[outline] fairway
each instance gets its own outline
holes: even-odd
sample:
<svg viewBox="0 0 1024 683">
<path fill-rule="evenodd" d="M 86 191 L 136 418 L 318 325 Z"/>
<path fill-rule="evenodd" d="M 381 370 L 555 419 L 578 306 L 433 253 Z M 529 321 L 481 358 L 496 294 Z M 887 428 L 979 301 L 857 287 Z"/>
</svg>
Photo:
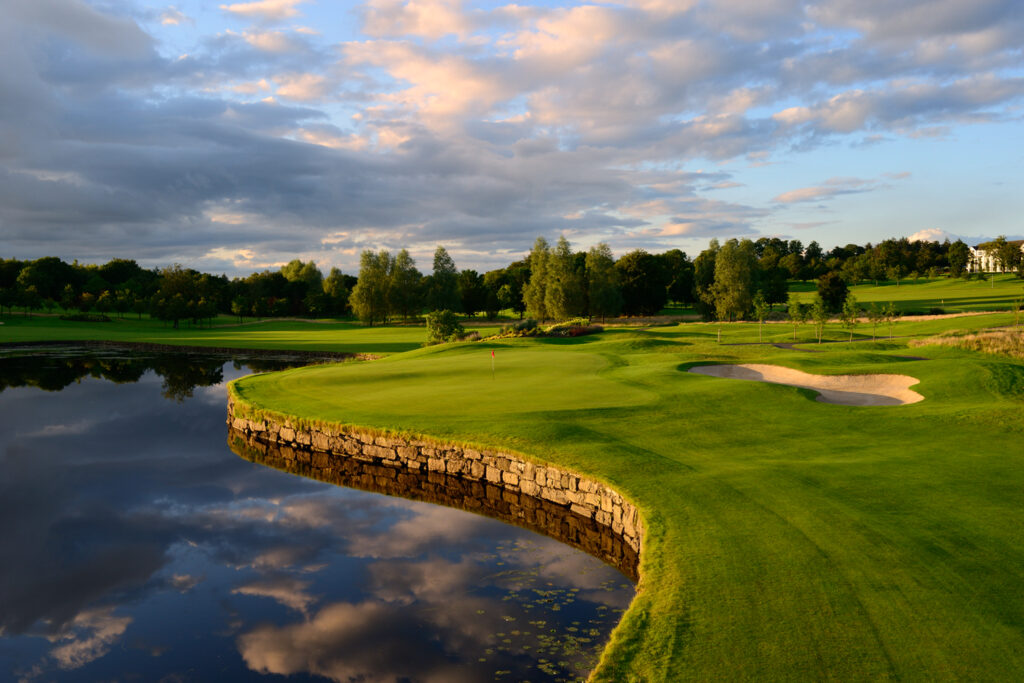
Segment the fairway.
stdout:
<svg viewBox="0 0 1024 683">
<path fill-rule="evenodd" d="M 765 345 L 717 345 L 712 325 L 696 325 L 605 332 L 585 342 L 518 339 L 425 349 L 366 364 L 309 368 L 243 379 L 232 385 L 243 401 L 276 413 L 504 448 L 601 479 L 640 506 L 646 527 L 638 595 L 612 638 L 595 680 L 1012 680 L 1024 665 L 1024 530 L 1019 494 L 1024 488 L 1023 418 L 1024 364 L 941 347 L 907 349 L 904 341 L 825 344 L 808 353 Z M 863 407 L 822 404 L 809 389 L 754 382 L 731 382 L 686 372 L 708 362 L 774 364 L 816 374 L 885 374 L 914 376 L 923 402 L 900 406 Z M 949 320 L 905 324 L 922 335 L 949 328 Z M 757 335 L 756 325 L 726 326 L 729 339 Z M 495 380 L 490 379 L 490 350 L 497 360 Z M 976 324 L 977 317 L 957 320 L 961 327 Z"/>
<path fill-rule="evenodd" d="M 923 278 L 917 280 L 903 279 L 897 285 L 895 281 L 872 284 L 861 284 L 850 287 L 850 291 L 862 307 L 874 303 L 885 304 L 891 301 L 903 314 L 924 314 L 937 312 L 936 308 L 948 313 L 975 311 L 1008 310 L 1015 302 L 1024 300 L 1024 282 L 1014 274 L 997 274 L 969 280 L 945 277 L 933 279 Z M 791 283 L 791 289 L 802 302 L 810 303 L 816 291 L 815 284 L 811 282 Z"/>
</svg>

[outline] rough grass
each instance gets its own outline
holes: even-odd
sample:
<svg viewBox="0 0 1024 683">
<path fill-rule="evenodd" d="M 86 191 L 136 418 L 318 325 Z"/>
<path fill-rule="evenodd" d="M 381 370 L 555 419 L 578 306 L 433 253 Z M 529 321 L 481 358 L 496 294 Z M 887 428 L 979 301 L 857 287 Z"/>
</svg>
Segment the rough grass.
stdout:
<svg viewBox="0 0 1024 683">
<path fill-rule="evenodd" d="M 1014 680 L 1024 668 L 1024 514 L 1019 503 L 1024 484 L 1024 363 L 931 345 L 913 349 L 928 360 L 910 361 L 906 340 L 823 344 L 810 353 L 746 343 L 757 339 L 756 324 L 724 326 L 722 339 L 738 345 L 716 344 L 716 326 L 694 324 L 644 330 L 614 329 L 583 339 L 515 339 L 423 349 L 362 365 L 320 366 L 246 378 L 233 385 L 238 395 L 257 407 L 292 415 L 503 447 L 592 475 L 619 489 L 642 509 L 647 529 L 638 594 L 604 653 L 595 680 Z M 684 370 L 707 361 L 776 363 L 813 373 L 894 373 L 918 376 L 925 401 L 909 406 L 862 408 L 817 403 L 806 389 L 697 376 Z M 896 334 L 935 335 L 952 328 L 1006 323 L 998 316 L 902 323 Z M 780 325 L 772 333 L 787 342 L 793 328 Z M 490 351 L 495 350 L 495 374 L 491 378 Z"/>
<path fill-rule="evenodd" d="M 919 340 L 912 340 L 909 346 L 920 347 L 933 345 L 948 346 L 989 354 L 1006 356 L 1020 359 L 1024 359 L 1024 330 L 1018 329 L 994 330 L 985 332 L 964 334 L 960 333 L 951 333 Z"/>
</svg>

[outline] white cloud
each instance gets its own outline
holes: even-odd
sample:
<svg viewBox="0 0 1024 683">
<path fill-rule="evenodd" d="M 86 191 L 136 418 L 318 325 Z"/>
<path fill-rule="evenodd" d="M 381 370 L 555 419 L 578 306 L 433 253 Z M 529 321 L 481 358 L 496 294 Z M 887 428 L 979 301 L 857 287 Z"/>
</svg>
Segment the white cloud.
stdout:
<svg viewBox="0 0 1024 683">
<path fill-rule="evenodd" d="M 50 650 L 49 656 L 56 660 L 62 669 L 75 669 L 102 657 L 108 653 L 111 647 L 126 630 L 133 618 L 125 616 L 115 616 L 113 606 L 84 611 L 75 616 L 63 633 L 50 639 L 64 643 Z"/>
<path fill-rule="evenodd" d="M 253 2 L 237 3 L 226 5 L 220 5 L 220 9 L 245 18 L 260 19 L 271 21 L 278 21 L 301 15 L 296 6 L 309 0 L 259 0 Z"/>
</svg>

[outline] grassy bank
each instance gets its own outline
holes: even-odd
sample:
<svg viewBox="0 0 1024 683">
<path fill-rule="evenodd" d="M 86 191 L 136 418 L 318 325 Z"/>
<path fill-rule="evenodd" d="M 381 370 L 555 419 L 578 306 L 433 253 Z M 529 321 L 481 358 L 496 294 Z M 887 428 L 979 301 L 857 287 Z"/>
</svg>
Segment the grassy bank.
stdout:
<svg viewBox="0 0 1024 683">
<path fill-rule="evenodd" d="M 1024 667 L 1024 606 L 1018 597 L 1024 580 L 1024 516 L 1019 505 L 1024 483 L 1024 365 L 1017 361 L 934 345 L 907 350 L 906 340 L 823 344 L 810 353 L 756 344 L 757 325 L 724 326 L 722 345 L 716 343 L 716 325 L 689 325 L 644 329 L 610 329 L 601 335 L 568 340 L 520 339 L 419 349 L 366 364 L 312 367 L 239 380 L 235 389 L 250 404 L 292 415 L 508 448 L 603 479 L 642 508 L 647 530 L 638 596 L 609 643 L 596 680 L 1012 680 Z M 775 363 L 814 373 L 896 373 L 917 376 L 924 402 L 908 406 L 864 408 L 819 404 L 807 390 L 692 375 L 685 369 L 707 361 Z M 900 323 L 896 334 L 925 336 L 951 329 L 1007 323 L 1006 315 Z M 791 326 L 765 326 L 780 341 L 790 340 Z M 847 337 L 835 326 L 833 339 Z"/>
</svg>

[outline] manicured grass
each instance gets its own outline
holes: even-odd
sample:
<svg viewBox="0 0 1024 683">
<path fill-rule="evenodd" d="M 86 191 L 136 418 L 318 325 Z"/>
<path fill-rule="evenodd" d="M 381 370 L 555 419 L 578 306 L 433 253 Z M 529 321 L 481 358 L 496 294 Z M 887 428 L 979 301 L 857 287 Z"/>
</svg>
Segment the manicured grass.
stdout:
<svg viewBox="0 0 1024 683">
<path fill-rule="evenodd" d="M 894 281 L 852 286 L 850 290 L 862 305 L 878 301 L 881 305 L 892 301 L 900 311 L 927 314 L 932 308 L 940 308 L 947 312 L 1008 310 L 1016 299 L 1024 299 L 1024 281 L 1013 274 L 999 274 L 971 280 L 949 278 L 901 280 L 898 287 Z M 817 291 L 814 283 L 791 283 L 790 291 L 796 293 L 801 300 L 809 302 Z"/>
<path fill-rule="evenodd" d="M 611 329 L 600 335 L 569 340 L 515 339 L 419 349 L 370 363 L 311 367 L 241 379 L 234 388 L 246 402 L 280 413 L 510 449 L 600 478 L 633 500 L 643 511 L 647 531 L 637 597 L 612 636 L 595 680 L 1016 680 L 1024 667 L 1024 514 L 1024 363 L 942 347 L 906 348 L 906 339 L 813 345 L 818 354 L 743 343 L 757 340 L 757 325 L 724 325 L 722 345 L 715 343 L 716 325 L 686 324 L 646 329 Z M 706 361 L 776 363 L 814 373 L 898 373 L 916 376 L 925 401 L 908 406 L 863 408 L 817 403 L 806 389 L 689 375 L 686 368 Z M 896 334 L 930 335 L 948 329 L 1004 324 L 1011 318 L 1006 314 L 898 324 Z M 792 327 L 769 324 L 772 336 L 788 342 Z M 491 377 L 490 351 L 495 350 L 495 374 Z M 832 339 L 847 337 L 834 325 Z"/>
<path fill-rule="evenodd" d="M 418 326 L 365 327 L 358 323 L 330 321 L 247 322 L 243 325 L 233 324 L 236 319 L 223 318 L 213 327 L 182 327 L 176 330 L 159 320 L 128 318 L 107 323 L 94 323 L 63 321 L 56 317 L 15 315 L 0 318 L 0 343 L 35 341 L 90 341 L 97 340 L 194 346 L 280 350 L 322 351 L 377 354 L 381 355 L 402 352 L 419 347 L 426 339 L 425 327 Z M 467 330 L 485 330 L 484 326 L 467 325 Z"/>
</svg>

